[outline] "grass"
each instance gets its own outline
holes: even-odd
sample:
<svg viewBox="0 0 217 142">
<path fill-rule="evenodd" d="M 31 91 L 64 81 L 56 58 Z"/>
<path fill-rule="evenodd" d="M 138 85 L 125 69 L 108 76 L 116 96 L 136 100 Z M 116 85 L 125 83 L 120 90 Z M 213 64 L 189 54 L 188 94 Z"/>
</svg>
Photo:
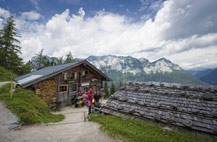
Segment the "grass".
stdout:
<svg viewBox="0 0 217 142">
<path fill-rule="evenodd" d="M 171 130 L 165 130 L 158 125 L 156 125 L 150 124 L 135 120 L 126 119 L 121 117 L 108 115 L 93 114 L 88 117 L 88 121 L 93 121 L 98 123 L 102 126 L 100 128 L 104 131 L 108 132 L 112 137 L 120 138 L 124 141 L 133 142 L 207 142 L 211 141 L 210 139 L 189 134 L 183 133 L 177 131 Z"/>
<path fill-rule="evenodd" d="M 17 75 L 7 70 L 0 66 L 0 81 L 8 81 L 17 76 Z"/>
<path fill-rule="evenodd" d="M 10 98 L 10 94 L 9 92 L 10 88 L 10 84 L 8 84 L 0 88 L 0 100 L 4 102 L 9 109 L 17 115 L 20 120 L 21 124 L 26 125 L 38 123 L 45 123 L 54 122 L 58 122 L 64 119 L 64 116 L 60 114 L 61 115 L 55 115 L 50 113 L 49 110 L 47 103 L 37 96 L 33 91 L 19 88 L 17 88 L 13 94 L 13 96 L 14 97 Z"/>
</svg>

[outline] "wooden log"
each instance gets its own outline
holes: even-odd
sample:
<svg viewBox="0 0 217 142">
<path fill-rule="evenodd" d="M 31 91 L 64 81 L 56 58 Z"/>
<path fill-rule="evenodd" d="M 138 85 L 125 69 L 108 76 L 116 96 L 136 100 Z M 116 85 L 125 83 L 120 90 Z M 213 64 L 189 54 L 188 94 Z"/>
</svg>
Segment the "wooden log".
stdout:
<svg viewBox="0 0 217 142">
<path fill-rule="evenodd" d="M 41 91 L 37 91 L 37 95 L 38 95 L 44 100 L 49 104 L 47 105 L 51 105 L 56 103 L 56 98 L 57 94 L 56 96 L 57 91 L 56 93 L 57 87 L 57 81 L 55 80 L 46 80 L 44 81 L 43 81 L 37 84 L 37 86 L 36 90 L 40 90 Z"/>
</svg>

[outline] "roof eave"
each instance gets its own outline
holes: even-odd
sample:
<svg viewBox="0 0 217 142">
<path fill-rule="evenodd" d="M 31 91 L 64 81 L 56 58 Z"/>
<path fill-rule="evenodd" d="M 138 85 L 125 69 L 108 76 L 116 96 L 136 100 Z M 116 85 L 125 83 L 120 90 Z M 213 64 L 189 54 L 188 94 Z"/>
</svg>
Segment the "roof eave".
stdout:
<svg viewBox="0 0 217 142">
<path fill-rule="evenodd" d="M 52 74 L 40 77 L 41 78 L 36 78 L 38 79 L 31 81 L 33 82 L 28 82 L 20 86 L 24 88 L 25 88 L 37 83 L 44 80 L 54 76 L 62 72 L 64 72 L 64 71 L 76 66 L 80 65 L 80 64 L 84 63 L 85 60 L 82 61 L 77 63 L 71 66 L 67 67 L 63 69 L 52 73 Z"/>
</svg>

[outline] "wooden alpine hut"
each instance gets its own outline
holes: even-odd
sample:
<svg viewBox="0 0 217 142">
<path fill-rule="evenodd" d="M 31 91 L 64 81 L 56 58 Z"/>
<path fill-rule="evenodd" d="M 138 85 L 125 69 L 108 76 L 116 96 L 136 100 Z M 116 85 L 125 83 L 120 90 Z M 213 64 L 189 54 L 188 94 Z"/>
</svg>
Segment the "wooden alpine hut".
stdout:
<svg viewBox="0 0 217 142">
<path fill-rule="evenodd" d="M 91 87 L 92 88 L 94 93 L 98 93 L 99 90 L 103 88 L 103 81 L 108 81 L 112 80 L 109 77 L 99 70 L 93 65 L 86 60 L 80 60 L 72 63 L 46 67 L 42 69 L 20 76 L 14 79 L 19 87 L 33 89 L 37 95 L 38 95 L 48 103 L 48 105 L 53 106 L 58 105 L 62 107 L 66 105 L 71 103 L 72 99 L 83 90 L 87 90 Z"/>
</svg>

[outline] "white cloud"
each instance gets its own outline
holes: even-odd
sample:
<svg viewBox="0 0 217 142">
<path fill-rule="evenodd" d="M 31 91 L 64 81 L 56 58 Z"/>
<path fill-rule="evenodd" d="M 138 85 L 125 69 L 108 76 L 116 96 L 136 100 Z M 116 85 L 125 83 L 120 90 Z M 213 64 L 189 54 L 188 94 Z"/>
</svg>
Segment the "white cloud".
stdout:
<svg viewBox="0 0 217 142">
<path fill-rule="evenodd" d="M 169 0 L 165 2 L 164 1 L 163 8 L 159 10 L 157 14 L 155 19 L 156 19 L 154 23 L 159 24 L 167 22 L 170 24 L 170 27 L 163 32 L 162 32 L 164 35 L 164 39 L 172 39 L 185 38 L 189 36 L 196 35 L 201 35 L 206 34 L 212 32 L 217 32 L 217 29 L 213 26 L 217 24 L 217 12 L 216 8 L 217 4 L 217 1 L 213 0 L 205 0 L 207 1 L 200 0 L 196 1 L 192 0 L 180 0 L 182 1 L 174 0 Z M 211 23 L 213 24 L 208 24 Z"/>
<path fill-rule="evenodd" d="M 22 18 L 28 20 L 36 20 L 40 19 L 41 15 L 39 13 L 32 11 L 28 12 L 23 12 L 21 15 Z"/>
<path fill-rule="evenodd" d="M 217 1 L 213 0 L 200 0 L 196 1 L 192 0 L 167 0 L 162 4 L 162 8 L 158 11 L 154 20 L 150 19 L 144 22 L 132 23 L 128 17 L 103 11 L 99 11 L 94 17 L 84 18 L 85 14 L 83 7 L 79 9 L 78 14 L 74 14 L 70 15 L 70 12 L 67 8 L 63 13 L 54 15 L 46 24 L 40 24 L 36 22 L 20 21 L 17 19 L 18 26 L 20 30 L 24 29 L 21 35 L 21 43 L 23 55 L 22 55 L 25 60 L 29 59 L 43 48 L 45 54 L 59 57 L 63 56 L 69 51 L 71 51 L 75 57 L 83 58 L 92 55 L 104 55 L 108 54 L 123 55 L 130 55 L 138 58 L 140 57 L 144 57 L 152 61 L 160 58 L 165 57 L 187 69 L 201 66 L 206 67 L 217 67 L 217 29 L 215 28 L 217 25 Z"/>
<path fill-rule="evenodd" d="M 39 0 L 30 0 L 31 3 L 35 5 L 38 5 Z"/>
<path fill-rule="evenodd" d="M 8 19 L 6 18 L 10 17 L 10 12 L 9 11 L 4 9 L 0 7 L 0 17 L 5 18 L 3 19 Z"/>
<path fill-rule="evenodd" d="M 196 49 L 195 48 L 188 51 L 181 52 L 177 54 L 172 54 L 169 58 L 181 66 L 185 68 L 183 69 L 187 69 L 198 68 L 196 69 L 203 68 L 210 68 L 217 67 L 216 64 L 217 54 L 216 56 L 217 51 L 217 47 L 215 44 L 214 46 L 210 46 L 206 48 L 202 48 Z"/>
<path fill-rule="evenodd" d="M 0 29 L 4 28 L 3 27 L 3 19 L 0 18 Z"/>
<path fill-rule="evenodd" d="M 41 9 L 39 7 L 39 1 L 41 0 L 30 0 L 30 2 L 34 5 L 37 10 Z"/>
<path fill-rule="evenodd" d="M 161 7 L 162 3 L 162 2 L 163 1 L 159 0 L 154 2 L 150 5 L 150 9 L 157 10 Z"/>
<path fill-rule="evenodd" d="M 160 7 L 161 9 L 162 4 L 162 0 L 153 1 L 147 0 L 139 0 L 141 4 L 139 11 L 142 12 L 140 11 L 149 10 L 155 11 L 159 10 Z"/>
<path fill-rule="evenodd" d="M 141 6 L 139 10 L 139 11 L 143 11 L 147 8 L 148 4 L 147 0 L 138 0 L 141 2 Z"/>
</svg>

